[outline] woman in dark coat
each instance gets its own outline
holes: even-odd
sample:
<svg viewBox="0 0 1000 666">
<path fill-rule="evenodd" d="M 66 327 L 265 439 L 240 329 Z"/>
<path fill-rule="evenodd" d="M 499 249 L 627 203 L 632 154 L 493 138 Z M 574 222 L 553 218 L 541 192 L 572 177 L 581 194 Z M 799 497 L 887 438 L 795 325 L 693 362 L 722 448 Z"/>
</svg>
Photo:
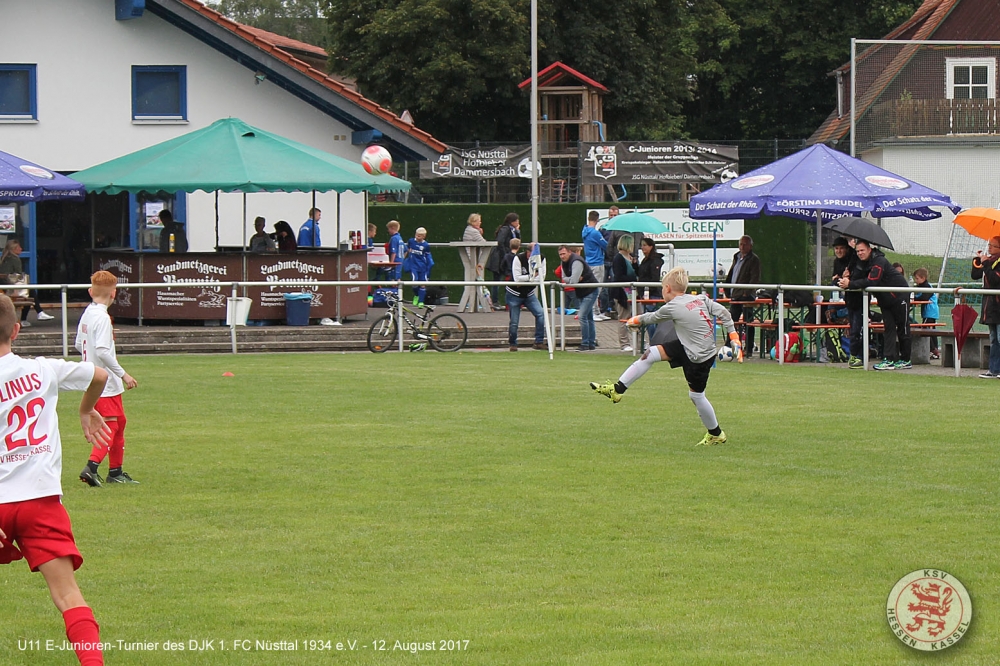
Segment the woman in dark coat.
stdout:
<svg viewBox="0 0 1000 666">
<path fill-rule="evenodd" d="M 491 272 L 493 281 L 500 281 L 504 280 L 501 263 L 505 255 L 510 252 L 509 242 L 513 238 L 520 238 L 520 223 L 518 214 L 512 212 L 507 214 L 502 224 L 497 228 L 495 236 L 497 247 L 492 250 L 487 260 L 485 268 Z M 496 285 L 490 288 L 493 305 L 498 307 L 499 289 Z"/>
<path fill-rule="evenodd" d="M 282 220 L 275 223 L 275 239 L 277 243 L 278 252 L 297 252 L 297 243 L 294 232 L 287 221 Z"/>
</svg>

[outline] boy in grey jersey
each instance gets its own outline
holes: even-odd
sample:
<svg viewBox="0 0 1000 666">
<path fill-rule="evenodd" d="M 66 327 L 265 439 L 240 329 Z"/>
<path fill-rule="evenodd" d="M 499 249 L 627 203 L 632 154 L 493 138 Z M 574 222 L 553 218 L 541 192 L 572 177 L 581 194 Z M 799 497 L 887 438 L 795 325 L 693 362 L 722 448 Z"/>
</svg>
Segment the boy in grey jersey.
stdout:
<svg viewBox="0 0 1000 666">
<path fill-rule="evenodd" d="M 689 295 L 685 293 L 688 285 L 688 275 L 681 266 L 668 271 L 662 281 L 665 305 L 656 311 L 633 317 L 626 322 L 630 328 L 657 323 L 657 329 L 650 341 L 650 348 L 625 371 L 617 382 L 591 383 L 591 389 L 610 398 L 614 404 L 619 402 L 626 390 L 658 361 L 668 361 L 671 367 L 682 367 L 689 387 L 689 396 L 708 432 L 698 444 L 708 446 L 726 442 L 727 437 L 720 427 L 713 407 L 705 396 L 707 382 L 716 354 L 713 318 L 718 319 L 725 327 L 736 358 L 741 363 L 743 359 L 742 350 L 729 310 L 702 295 Z"/>
</svg>

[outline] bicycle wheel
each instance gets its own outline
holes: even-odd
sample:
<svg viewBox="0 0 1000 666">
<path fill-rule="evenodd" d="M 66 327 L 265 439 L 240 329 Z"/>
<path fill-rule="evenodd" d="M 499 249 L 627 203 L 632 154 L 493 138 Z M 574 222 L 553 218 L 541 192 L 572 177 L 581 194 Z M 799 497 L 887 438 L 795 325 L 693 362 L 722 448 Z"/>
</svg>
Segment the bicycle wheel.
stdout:
<svg viewBox="0 0 1000 666">
<path fill-rule="evenodd" d="M 458 350 L 467 342 L 468 330 L 464 321 L 458 316 L 451 314 L 443 314 L 435 317 L 428 322 L 426 329 L 431 346 L 436 350 L 445 352 Z"/>
<path fill-rule="evenodd" d="M 367 345 L 370 351 L 376 353 L 384 352 L 391 348 L 396 339 L 398 332 L 398 328 L 396 320 L 394 316 L 390 314 L 386 314 L 375 321 L 369 329 L 367 336 Z"/>
</svg>

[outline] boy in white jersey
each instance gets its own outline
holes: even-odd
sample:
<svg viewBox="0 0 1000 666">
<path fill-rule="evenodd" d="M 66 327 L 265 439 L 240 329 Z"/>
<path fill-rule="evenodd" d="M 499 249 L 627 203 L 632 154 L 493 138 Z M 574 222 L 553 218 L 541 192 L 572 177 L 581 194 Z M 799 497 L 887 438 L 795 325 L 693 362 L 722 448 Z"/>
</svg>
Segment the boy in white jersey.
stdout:
<svg viewBox="0 0 1000 666">
<path fill-rule="evenodd" d="M 22 359 L 11 352 L 11 344 L 21 330 L 12 301 L 5 295 L 0 295 L 0 424 L 7 424 L 0 445 L 0 565 L 26 558 L 31 571 L 40 571 L 45 579 L 54 603 L 63 616 L 67 636 L 81 663 L 86 666 L 103 664 L 98 625 L 76 582 L 74 572 L 83 562 L 75 543 L 68 514 L 61 502 L 61 445 L 57 413 L 59 390 L 85 391 L 78 412 L 86 440 L 95 445 L 109 442 L 109 433 L 103 419 L 94 408 L 107 382 L 107 372 L 89 363 L 76 363 L 47 358 Z"/>
<path fill-rule="evenodd" d="M 668 361 L 671 367 L 682 367 L 689 387 L 689 395 L 708 431 L 698 444 L 707 446 L 727 442 L 727 437 L 720 427 L 713 407 L 704 394 L 711 368 L 716 358 L 715 336 L 712 318 L 717 318 L 725 327 L 739 363 L 743 360 L 742 349 L 729 310 L 702 295 L 689 295 L 685 293 L 688 285 L 688 275 L 682 267 L 675 267 L 662 278 L 664 305 L 656 311 L 630 318 L 626 324 L 632 329 L 642 325 L 657 324 L 656 331 L 650 340 L 650 348 L 622 374 L 618 382 L 590 383 L 593 390 L 610 398 L 614 404 L 619 402 L 626 390 L 658 361 Z"/>
<path fill-rule="evenodd" d="M 107 371 L 109 378 L 103 394 L 96 407 L 112 430 L 110 446 L 94 445 L 87 465 L 80 474 L 80 480 L 94 487 L 100 487 L 103 483 L 138 483 L 122 470 L 125 443 L 124 436 L 126 420 L 121 397 L 124 390 L 133 388 L 138 384 L 117 362 L 112 323 L 107 311 L 116 296 L 117 277 L 108 271 L 98 271 L 92 275 L 90 293 L 93 301 L 84 312 L 79 322 L 75 346 L 85 361 L 92 362 L 98 367 Z M 106 481 L 99 476 L 98 469 L 106 455 L 109 459 L 109 471 Z"/>
</svg>

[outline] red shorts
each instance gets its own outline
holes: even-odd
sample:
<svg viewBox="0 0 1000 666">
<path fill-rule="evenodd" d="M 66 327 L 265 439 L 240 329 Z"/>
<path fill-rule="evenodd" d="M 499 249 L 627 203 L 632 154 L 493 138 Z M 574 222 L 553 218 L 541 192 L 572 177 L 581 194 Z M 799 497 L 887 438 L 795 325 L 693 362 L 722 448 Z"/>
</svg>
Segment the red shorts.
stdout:
<svg viewBox="0 0 1000 666">
<path fill-rule="evenodd" d="M 95 407 L 96 411 L 104 417 L 125 417 L 122 401 L 121 394 L 115 396 L 105 397 L 100 397 Z"/>
<path fill-rule="evenodd" d="M 58 495 L 0 505 L 0 528 L 7 536 L 2 541 L 3 546 L 0 550 L 0 564 L 5 564 L 25 558 L 32 571 L 38 571 L 39 566 L 61 557 L 71 557 L 74 571 L 81 566 L 83 559 L 76 546 L 69 517 Z M 18 543 L 15 548 L 12 542 Z"/>
</svg>

